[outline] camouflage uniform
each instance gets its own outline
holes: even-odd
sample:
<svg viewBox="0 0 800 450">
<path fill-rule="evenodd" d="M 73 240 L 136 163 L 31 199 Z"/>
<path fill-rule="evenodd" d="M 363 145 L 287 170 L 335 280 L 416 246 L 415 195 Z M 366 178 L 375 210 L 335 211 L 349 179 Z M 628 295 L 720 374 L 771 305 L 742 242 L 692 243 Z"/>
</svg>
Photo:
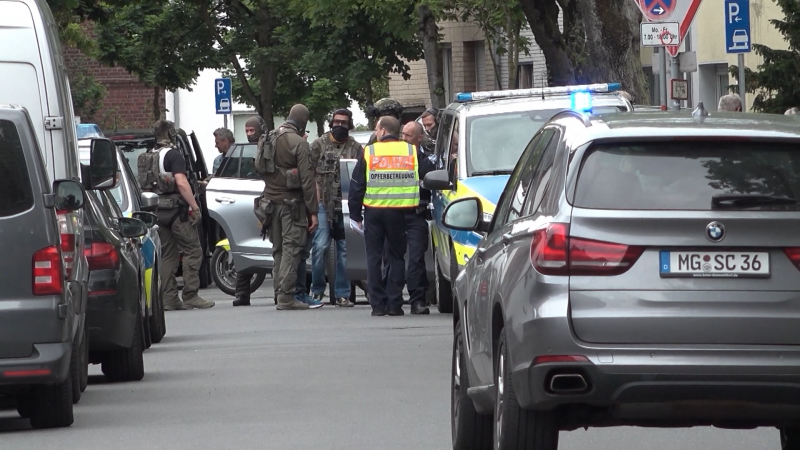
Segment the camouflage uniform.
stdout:
<svg viewBox="0 0 800 450">
<path fill-rule="evenodd" d="M 367 108 L 367 117 L 371 116 L 378 120 L 381 116 L 386 116 L 388 115 L 393 116 L 402 122 L 401 117 L 403 110 L 403 106 L 396 100 L 389 98 L 382 98 Z M 369 140 L 367 145 L 373 145 L 377 140 L 374 131 Z"/>
<path fill-rule="evenodd" d="M 351 136 L 344 144 L 335 141 L 329 131 L 322 136 L 318 138 L 311 144 L 312 160 L 312 165 L 316 170 L 316 182 L 319 189 L 320 201 L 328 213 L 328 221 L 332 222 L 332 211 L 341 210 L 342 195 L 341 191 L 340 164 L 340 159 L 356 159 L 364 151 L 360 144 Z"/>
</svg>

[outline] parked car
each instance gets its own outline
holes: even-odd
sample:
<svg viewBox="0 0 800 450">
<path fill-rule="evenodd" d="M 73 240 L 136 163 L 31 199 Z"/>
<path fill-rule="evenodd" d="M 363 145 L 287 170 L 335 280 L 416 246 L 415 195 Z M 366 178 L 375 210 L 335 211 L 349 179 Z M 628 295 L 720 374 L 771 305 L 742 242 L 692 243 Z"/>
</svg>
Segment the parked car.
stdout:
<svg viewBox="0 0 800 450">
<path fill-rule="evenodd" d="M 0 397 L 15 397 L 20 415 L 29 418 L 34 428 L 70 426 L 73 422 L 73 403 L 78 401 L 88 379 L 87 365 L 86 306 L 85 282 L 75 274 L 77 256 L 83 253 L 83 240 L 80 234 L 80 217 L 70 214 L 84 207 L 85 195 L 82 184 L 72 180 L 58 180 L 50 183 L 31 119 L 26 110 L 16 107 L 0 106 L 0 151 L 3 155 L 0 167 L 0 219 L 5 257 L 0 258 L 0 349 Z"/>
<path fill-rule="evenodd" d="M 158 269 L 161 265 L 161 243 L 157 224 L 148 227 L 146 235 L 142 237 L 139 248 L 145 265 L 144 282 L 147 308 L 145 317 L 148 322 L 150 335 L 149 340 L 153 343 L 160 343 L 166 333 L 166 325 L 162 299 L 160 293 L 161 280 Z M 116 154 L 119 168 L 116 186 L 109 191 L 119 207 L 123 217 L 133 217 L 135 213 L 143 211 L 155 211 L 158 204 L 158 195 L 150 192 L 142 192 L 127 160 L 121 150 L 117 149 Z M 81 162 L 88 158 L 88 141 L 79 139 L 79 147 Z"/>
<path fill-rule="evenodd" d="M 201 208 L 203 217 L 201 222 L 198 226 L 198 232 L 202 249 L 203 258 L 200 271 L 200 287 L 204 289 L 210 285 L 211 279 L 210 256 L 217 242 L 210 231 L 211 222 L 207 205 L 205 191 L 201 189 L 200 182 L 208 177 L 208 172 L 205 160 L 194 132 L 187 135 L 183 129 L 178 129 L 177 147 L 183 155 L 189 169 L 188 180 Z M 155 136 L 152 129 L 135 129 L 133 130 L 119 130 L 105 133 L 124 154 L 133 175 L 133 180 L 137 179 L 138 168 L 137 163 L 138 155 L 155 147 Z M 182 265 L 179 265 L 178 276 L 182 274 Z"/>
<path fill-rule="evenodd" d="M 528 142 L 490 219 L 484 214 L 483 203 L 476 195 L 453 201 L 444 210 L 443 224 L 454 231 L 486 233 L 455 282 L 454 339 L 452 362 L 452 432 L 454 448 L 523 448 L 524 442 L 535 442 L 539 450 L 556 450 L 560 430 L 599 426 L 714 426 L 726 428 L 779 427 L 784 449 L 800 448 L 800 412 L 794 400 L 800 380 L 800 339 L 796 313 L 800 298 L 800 238 L 793 227 L 800 217 L 800 127 L 787 116 L 740 113 L 708 113 L 701 107 L 694 112 L 583 115 L 574 111 L 558 113 Z M 444 188 L 450 180 L 433 171 L 424 183 Z"/>
<path fill-rule="evenodd" d="M 86 320 L 89 332 L 89 358 L 91 364 L 101 364 L 102 373 L 112 381 L 138 381 L 144 377 L 143 353 L 149 339 L 149 324 L 146 318 L 146 304 L 144 278 L 144 262 L 138 239 L 146 234 L 147 228 L 141 219 L 123 217 L 115 200 L 108 191 L 87 191 L 86 211 L 88 219 L 83 228 L 87 245 L 85 251 L 90 269 L 87 316 Z M 139 215 L 151 213 L 135 213 Z"/>
<path fill-rule="evenodd" d="M 436 168 L 447 174 L 451 184 L 445 189 L 434 191 L 432 196 L 433 218 L 431 229 L 431 250 L 434 256 L 432 274 L 438 311 L 445 313 L 452 312 L 451 282 L 472 256 L 481 237 L 480 233 L 449 230 L 441 221 L 442 212 L 449 203 L 459 198 L 476 196 L 481 199 L 483 212 L 489 217 L 494 213 L 496 203 L 527 143 L 546 121 L 560 110 L 571 108 L 576 110 L 600 112 L 619 111 L 631 111 L 631 102 L 613 92 L 621 88 L 617 82 L 591 85 L 466 93 L 457 94 L 456 101 L 441 112 L 435 154 Z"/>
</svg>

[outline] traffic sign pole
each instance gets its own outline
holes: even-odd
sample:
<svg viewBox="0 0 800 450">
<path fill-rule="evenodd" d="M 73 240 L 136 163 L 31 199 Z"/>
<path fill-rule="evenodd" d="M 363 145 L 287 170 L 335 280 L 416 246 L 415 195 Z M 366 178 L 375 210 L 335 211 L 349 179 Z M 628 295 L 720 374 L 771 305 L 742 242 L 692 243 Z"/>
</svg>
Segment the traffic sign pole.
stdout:
<svg viewBox="0 0 800 450">
<path fill-rule="evenodd" d="M 738 69 L 739 73 L 738 80 L 739 96 L 742 103 L 742 109 L 746 111 L 745 90 L 745 67 L 744 54 L 751 52 L 751 32 L 749 0 L 725 0 L 724 5 L 726 53 L 731 54 L 736 53 L 738 57 Z"/>
<path fill-rule="evenodd" d="M 658 49 L 659 51 L 659 66 L 660 102 L 661 110 L 667 110 L 667 85 L 666 62 L 666 49 L 662 47 Z"/>
<path fill-rule="evenodd" d="M 742 104 L 742 110 L 745 111 L 747 110 L 746 104 L 745 93 L 746 92 L 745 85 L 745 68 L 744 53 L 738 53 L 738 70 L 739 74 L 738 79 L 738 84 L 739 94 Z"/>
<path fill-rule="evenodd" d="M 671 59 L 672 64 L 671 65 L 670 76 L 671 80 L 675 80 L 680 78 L 679 67 L 679 61 L 678 57 L 672 56 Z M 680 111 L 680 100 L 673 99 L 669 109 L 675 111 Z"/>
</svg>

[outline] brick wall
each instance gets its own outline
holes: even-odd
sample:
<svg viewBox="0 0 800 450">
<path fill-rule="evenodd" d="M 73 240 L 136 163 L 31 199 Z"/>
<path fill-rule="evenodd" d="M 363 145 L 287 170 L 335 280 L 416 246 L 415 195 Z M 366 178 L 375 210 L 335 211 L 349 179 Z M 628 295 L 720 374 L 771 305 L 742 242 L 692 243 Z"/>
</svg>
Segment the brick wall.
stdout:
<svg viewBox="0 0 800 450">
<path fill-rule="evenodd" d="M 102 106 L 93 117 L 81 116 L 81 122 L 86 123 L 98 123 L 103 131 L 108 130 L 131 128 L 151 128 L 154 122 L 153 117 L 153 106 L 154 90 L 139 82 L 137 78 L 121 67 L 107 67 L 88 57 L 78 50 L 73 48 L 65 47 L 64 52 L 65 64 L 70 75 L 82 72 L 95 78 L 98 83 L 105 87 L 106 93 Z M 165 95 L 162 89 L 160 93 L 161 116 L 164 117 L 165 105 Z M 81 111 L 76 111 L 76 115 L 80 115 Z"/>
</svg>

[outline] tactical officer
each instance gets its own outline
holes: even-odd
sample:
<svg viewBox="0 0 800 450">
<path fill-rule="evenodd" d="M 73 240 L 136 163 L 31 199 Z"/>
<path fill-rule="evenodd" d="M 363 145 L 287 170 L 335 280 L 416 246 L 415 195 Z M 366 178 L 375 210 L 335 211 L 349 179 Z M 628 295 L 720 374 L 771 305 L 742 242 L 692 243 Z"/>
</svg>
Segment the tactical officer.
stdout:
<svg viewBox="0 0 800 450">
<path fill-rule="evenodd" d="M 319 196 L 319 228 L 314 232 L 312 252 L 312 292 L 314 300 L 323 301 L 325 294 L 325 253 L 332 238 L 336 243 L 335 280 L 334 293 L 335 299 L 331 299 L 332 304 L 342 307 L 351 307 L 355 305 L 349 299 L 351 288 L 346 273 L 346 249 L 342 208 L 342 192 L 340 183 L 340 159 L 355 159 L 364 153 L 362 147 L 349 133 L 354 127 L 351 110 L 338 108 L 333 114 L 330 124 L 330 131 L 317 138 L 311 145 L 312 157 L 316 170 L 317 191 Z"/>
<path fill-rule="evenodd" d="M 295 298 L 297 271 L 301 253 L 311 232 L 317 229 L 318 200 L 308 141 L 303 137 L 309 118 L 309 111 L 303 104 L 296 104 L 291 109 L 287 121 L 277 129 L 259 139 L 259 147 L 254 163 L 255 169 L 261 173 L 265 182 L 264 192 L 256 201 L 255 211 L 265 228 L 273 247 L 273 280 L 278 310 L 301 310 L 323 306 L 303 303 Z"/>
<path fill-rule="evenodd" d="M 349 207 L 352 227 L 365 234 L 365 242 L 367 257 L 369 298 L 373 316 L 399 316 L 404 314 L 402 307 L 405 264 L 404 258 L 407 246 L 406 233 L 406 215 L 415 213 L 420 201 L 420 163 L 417 151 L 413 145 L 398 140 L 400 129 L 400 121 L 393 117 L 384 116 L 378 120 L 376 135 L 379 142 L 367 146 L 358 160 L 352 176 L 349 197 Z M 385 243 L 388 243 L 388 277 L 383 281 L 382 271 Z M 365 212 L 362 217 L 362 205 Z"/>
<path fill-rule="evenodd" d="M 373 105 L 368 106 L 366 113 L 368 117 L 372 117 L 376 119 L 379 119 L 384 116 L 388 116 L 396 118 L 400 122 L 404 107 L 400 103 L 393 99 L 389 98 L 382 98 Z M 377 141 L 376 133 L 374 131 L 367 144 L 370 145 Z M 377 128 L 377 121 L 376 123 L 376 130 Z"/>
<path fill-rule="evenodd" d="M 201 221 L 201 212 L 188 181 L 186 163 L 180 151 L 175 148 L 177 132 L 172 121 L 157 121 L 154 126 L 154 132 L 157 142 L 156 147 L 140 155 L 137 161 L 140 187 L 144 190 L 159 194 L 159 207 L 157 211 L 162 252 L 161 277 L 163 281 L 162 296 L 165 310 L 204 309 L 213 307 L 216 303 L 203 300 L 198 294 L 200 282 L 199 277 L 202 256 L 202 252 L 196 227 Z M 183 256 L 183 277 L 184 281 L 183 302 L 178 299 L 176 274 L 181 252 Z"/>
</svg>

